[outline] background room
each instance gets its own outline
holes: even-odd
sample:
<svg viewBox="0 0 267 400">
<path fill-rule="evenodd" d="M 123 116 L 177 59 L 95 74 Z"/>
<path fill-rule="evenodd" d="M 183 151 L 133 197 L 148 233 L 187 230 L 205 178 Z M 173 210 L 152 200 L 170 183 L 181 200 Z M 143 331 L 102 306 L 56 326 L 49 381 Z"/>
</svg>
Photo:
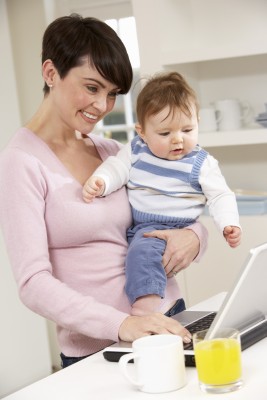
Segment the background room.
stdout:
<svg viewBox="0 0 267 400">
<path fill-rule="evenodd" d="M 113 114 L 97 127 L 96 132 L 107 137 L 112 137 L 125 143 L 133 137 L 135 117 L 134 106 L 141 79 L 161 70 L 175 70 L 183 74 L 197 92 L 202 108 L 214 107 L 218 100 L 237 99 L 242 109 L 249 105 L 249 111 L 241 122 L 240 129 L 223 131 L 200 132 L 199 143 L 219 160 L 221 168 L 230 186 L 237 193 L 243 231 L 242 244 L 236 249 L 230 249 L 222 239 L 207 212 L 200 218 L 209 231 L 209 247 L 202 261 L 177 275 L 188 307 L 221 291 L 227 291 L 242 264 L 249 249 L 265 241 L 267 237 L 267 176 L 265 172 L 267 165 L 267 128 L 255 121 L 258 115 L 266 112 L 267 94 L 267 26 L 266 22 L 267 0 L 159 0 L 0 0 L 0 33 L 1 65 L 0 91 L 1 105 L 0 115 L 1 119 L 0 147 L 3 148 L 16 129 L 26 122 L 42 99 L 42 86 L 40 48 L 43 31 L 50 22 L 57 17 L 75 12 L 87 16 L 93 16 L 106 21 L 121 35 L 129 52 L 134 69 L 134 83 L 130 94 L 119 99 Z M 0 398 L 50 374 L 60 368 L 59 352 L 56 341 L 54 324 L 34 314 L 23 306 L 19 299 L 1 237 L 1 281 L 0 285 L 2 324 L 1 335 Z"/>
</svg>

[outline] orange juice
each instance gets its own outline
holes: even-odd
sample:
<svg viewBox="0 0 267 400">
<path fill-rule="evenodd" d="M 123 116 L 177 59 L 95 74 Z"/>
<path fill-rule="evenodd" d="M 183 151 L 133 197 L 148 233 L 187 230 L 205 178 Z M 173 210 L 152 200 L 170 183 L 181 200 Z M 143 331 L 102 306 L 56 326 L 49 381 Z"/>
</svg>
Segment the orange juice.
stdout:
<svg viewBox="0 0 267 400">
<path fill-rule="evenodd" d="M 194 348 L 195 354 L 196 364 L 199 380 L 201 382 L 210 385 L 223 385 L 235 382 L 241 378 L 241 353 L 240 344 L 238 340 L 231 338 L 217 338 L 219 339 L 205 340 L 201 341 L 195 344 Z"/>
</svg>

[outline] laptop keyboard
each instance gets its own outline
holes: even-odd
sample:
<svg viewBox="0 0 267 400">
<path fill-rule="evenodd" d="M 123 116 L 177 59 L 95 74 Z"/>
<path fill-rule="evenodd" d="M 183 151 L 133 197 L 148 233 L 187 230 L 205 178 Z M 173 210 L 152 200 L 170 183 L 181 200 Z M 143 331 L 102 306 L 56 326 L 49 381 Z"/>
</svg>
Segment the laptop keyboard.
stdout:
<svg viewBox="0 0 267 400">
<path fill-rule="evenodd" d="M 186 328 L 192 335 L 196 332 L 203 330 L 208 329 L 213 321 L 216 315 L 216 312 L 213 312 L 194 322 L 186 326 Z M 193 349 L 193 343 L 192 341 L 189 343 L 183 343 L 184 349 L 189 350 Z"/>
</svg>

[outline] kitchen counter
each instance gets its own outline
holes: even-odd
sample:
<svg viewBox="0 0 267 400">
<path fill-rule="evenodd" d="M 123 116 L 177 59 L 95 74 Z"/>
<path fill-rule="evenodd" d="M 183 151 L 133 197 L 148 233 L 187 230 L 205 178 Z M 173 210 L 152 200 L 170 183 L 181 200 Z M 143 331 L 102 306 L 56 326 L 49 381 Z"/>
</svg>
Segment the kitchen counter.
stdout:
<svg viewBox="0 0 267 400">
<path fill-rule="evenodd" d="M 144 400 L 155 399 L 158 395 L 144 393 L 132 387 L 121 374 L 117 363 L 112 363 L 103 359 L 102 351 L 96 354 L 33 384 L 4 398 L 7 400 L 60 400 L 106 400 L 110 399 L 123 400 Z M 202 393 L 199 388 L 196 369 L 191 367 L 186 369 L 188 383 L 185 387 L 177 391 L 160 394 L 160 400 L 194 399 L 221 399 L 225 400 L 229 399 L 233 400 L 237 399 L 250 400 L 254 398 L 258 400 L 265 400 L 267 391 L 267 365 L 266 361 L 267 345 L 267 338 L 242 352 L 243 375 L 244 385 L 240 390 L 221 396 Z M 217 310 L 224 299 L 225 293 L 221 293 L 189 309 L 195 310 Z"/>
</svg>

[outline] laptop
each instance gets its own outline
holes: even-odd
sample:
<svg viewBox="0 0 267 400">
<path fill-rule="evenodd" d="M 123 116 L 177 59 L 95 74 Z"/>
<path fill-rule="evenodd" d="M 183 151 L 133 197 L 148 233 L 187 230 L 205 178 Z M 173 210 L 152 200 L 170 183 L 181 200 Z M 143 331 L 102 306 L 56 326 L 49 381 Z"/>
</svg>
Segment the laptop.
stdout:
<svg viewBox="0 0 267 400">
<path fill-rule="evenodd" d="M 250 250 L 247 258 L 237 277 L 232 288 L 227 294 L 221 306 L 217 312 L 208 311 L 194 311 L 186 310 L 171 317 L 178 321 L 192 333 L 204 329 L 208 329 L 207 337 L 211 337 L 219 329 L 227 327 L 237 328 L 240 332 L 242 350 L 244 350 L 260 340 L 267 337 L 267 242 Z M 103 349 L 103 356 L 107 361 L 117 362 L 123 354 L 126 354 L 132 351 L 131 343 L 121 341 Z M 184 343 L 184 348 L 185 362 L 186 366 L 195 366 L 195 358 L 192 343 L 188 345 Z"/>
</svg>

